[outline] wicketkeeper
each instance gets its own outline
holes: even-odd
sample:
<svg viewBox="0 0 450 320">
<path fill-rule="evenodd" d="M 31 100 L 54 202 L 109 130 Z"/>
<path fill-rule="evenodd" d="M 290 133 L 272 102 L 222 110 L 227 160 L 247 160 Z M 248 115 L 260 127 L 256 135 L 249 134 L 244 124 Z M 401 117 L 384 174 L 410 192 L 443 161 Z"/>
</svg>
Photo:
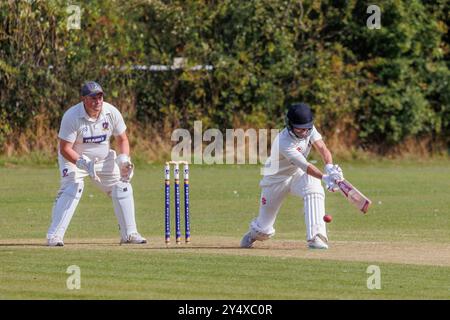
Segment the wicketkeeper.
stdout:
<svg viewBox="0 0 450 320">
<path fill-rule="evenodd" d="M 112 198 L 115 213 L 118 220 L 121 238 L 120 243 L 129 243 L 142 244 L 148 242 L 138 232 L 136 225 L 133 191 L 130 181 L 133 175 L 134 167 L 129 156 L 130 150 L 125 124 L 121 113 L 112 105 L 103 101 L 103 90 L 97 82 L 89 81 L 83 85 L 81 91 L 82 101 L 68 109 L 63 116 L 59 134 L 59 146 L 58 159 L 61 178 L 61 185 L 54 204 L 51 224 L 47 236 L 49 246 L 63 246 L 64 235 L 82 195 L 84 187 L 84 178 L 89 177 L 95 185 Z M 115 136 L 118 144 L 119 156 L 110 147 L 110 137 Z"/>
<path fill-rule="evenodd" d="M 313 115 L 308 105 L 304 103 L 295 103 L 290 106 L 286 116 L 286 128 L 279 133 L 272 146 L 271 154 L 265 165 L 266 171 L 260 183 L 262 190 L 261 194 L 259 215 L 251 222 L 249 230 L 243 237 L 240 244 L 244 248 L 250 248 L 256 240 L 264 241 L 275 235 L 274 225 L 278 212 L 285 197 L 289 194 L 304 198 L 304 216 L 306 227 L 306 236 L 308 247 L 315 249 L 328 249 L 328 240 L 326 226 L 323 218 L 325 214 L 325 193 L 320 181 L 323 181 L 329 191 L 334 192 L 338 189 L 334 181 L 343 179 L 342 169 L 337 165 L 333 164 L 332 155 L 322 139 L 322 137 L 313 124 Z M 312 145 L 319 152 L 325 164 L 325 175 L 317 167 L 307 161 Z"/>
</svg>

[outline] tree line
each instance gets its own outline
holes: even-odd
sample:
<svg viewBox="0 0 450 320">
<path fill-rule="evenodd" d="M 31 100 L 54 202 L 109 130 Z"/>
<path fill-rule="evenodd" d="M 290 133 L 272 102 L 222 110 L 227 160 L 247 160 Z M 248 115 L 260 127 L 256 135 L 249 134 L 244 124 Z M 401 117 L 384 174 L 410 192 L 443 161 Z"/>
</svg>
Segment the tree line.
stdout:
<svg viewBox="0 0 450 320">
<path fill-rule="evenodd" d="M 134 144 L 148 145 L 170 141 L 170 132 L 177 128 L 191 129 L 195 120 L 201 120 L 204 128 L 275 128 L 282 127 L 287 104 L 294 101 L 307 101 L 314 110 L 317 125 L 334 147 L 358 149 L 384 154 L 399 152 L 406 146 L 419 146 L 426 152 L 441 152 L 450 147 L 450 105 L 449 40 L 448 36 L 449 4 L 447 0 L 423 1 L 414 0 L 379 1 L 381 28 L 372 29 L 367 26 L 369 4 L 365 1 L 291 0 L 118 1 L 110 0 L 79 1 L 76 6 L 64 1 L 0 1 L 0 145 L 2 154 L 21 154 L 40 150 L 54 155 L 60 119 L 67 108 L 79 101 L 79 89 L 84 80 L 97 80 L 106 90 L 105 100 L 117 105 L 123 113 L 130 128 Z M 152 66 L 166 66 L 166 70 L 155 68 L 148 70 Z"/>
</svg>

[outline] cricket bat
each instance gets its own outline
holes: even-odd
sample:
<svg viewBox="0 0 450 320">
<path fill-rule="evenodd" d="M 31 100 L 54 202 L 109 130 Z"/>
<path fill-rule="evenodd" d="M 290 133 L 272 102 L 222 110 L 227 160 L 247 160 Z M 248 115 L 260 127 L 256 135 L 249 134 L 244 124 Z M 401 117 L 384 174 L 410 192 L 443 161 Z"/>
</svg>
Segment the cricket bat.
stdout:
<svg viewBox="0 0 450 320">
<path fill-rule="evenodd" d="M 347 198 L 349 202 L 358 208 L 362 213 L 367 213 L 368 209 L 372 202 L 357 189 L 349 182 L 346 179 L 339 181 L 336 182 L 342 195 Z"/>
</svg>

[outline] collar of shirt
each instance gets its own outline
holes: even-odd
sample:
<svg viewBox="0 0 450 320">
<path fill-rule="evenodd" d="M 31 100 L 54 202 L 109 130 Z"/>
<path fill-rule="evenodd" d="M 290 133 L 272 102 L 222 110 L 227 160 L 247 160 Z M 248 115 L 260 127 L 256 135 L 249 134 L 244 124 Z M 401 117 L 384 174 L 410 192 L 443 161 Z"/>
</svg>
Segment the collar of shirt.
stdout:
<svg viewBox="0 0 450 320">
<path fill-rule="evenodd" d="M 103 103 L 101 112 L 100 113 L 97 119 L 95 119 L 89 116 L 85 110 L 83 102 L 80 102 L 79 112 L 79 116 L 80 118 L 84 118 L 88 121 L 93 122 L 95 122 L 104 117 L 105 115 L 110 113 L 110 111 L 105 108 L 105 103 Z"/>
</svg>

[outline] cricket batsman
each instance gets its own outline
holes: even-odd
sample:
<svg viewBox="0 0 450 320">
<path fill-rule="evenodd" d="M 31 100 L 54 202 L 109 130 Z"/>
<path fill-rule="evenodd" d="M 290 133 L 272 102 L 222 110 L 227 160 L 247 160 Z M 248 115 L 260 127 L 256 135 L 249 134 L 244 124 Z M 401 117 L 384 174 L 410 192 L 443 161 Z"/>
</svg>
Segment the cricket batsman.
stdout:
<svg viewBox="0 0 450 320">
<path fill-rule="evenodd" d="M 115 213 L 119 226 L 121 239 L 119 243 L 143 244 L 147 242 L 138 232 L 136 225 L 133 191 L 130 181 L 133 175 L 134 166 L 130 158 L 130 147 L 126 132 L 126 126 L 120 112 L 112 105 L 103 101 L 104 95 L 102 87 L 97 82 L 89 81 L 84 84 L 81 89 L 81 102 L 68 109 L 63 116 L 58 136 L 59 140 L 58 160 L 61 180 L 59 190 L 53 208 L 51 224 L 47 233 L 47 246 L 62 246 L 65 233 L 82 195 L 84 187 L 84 178 L 89 177 L 95 185 L 112 198 Z M 112 135 L 117 139 L 119 155 L 110 148 L 110 139 Z"/>
<path fill-rule="evenodd" d="M 286 128 L 279 133 L 275 139 L 272 147 L 271 154 L 266 163 L 264 168 L 276 168 L 276 170 L 266 170 L 260 183 L 261 191 L 259 215 L 250 224 L 249 230 L 243 237 L 240 244 L 241 248 L 251 248 L 256 240 L 263 241 L 272 237 L 275 233 L 274 225 L 278 212 L 285 197 L 290 194 L 303 198 L 304 204 L 304 216 L 306 227 L 307 246 L 312 249 L 328 249 L 328 240 L 325 222 L 323 218 L 325 214 L 325 193 L 320 181 L 323 181 L 329 191 L 334 192 L 338 189 L 335 181 L 344 179 L 341 168 L 333 162 L 332 155 L 322 139 L 322 137 L 313 124 L 313 115 L 309 106 L 304 103 L 293 103 L 289 108 L 286 117 Z M 325 165 L 325 174 L 307 160 L 312 146 L 319 152 Z"/>
</svg>

